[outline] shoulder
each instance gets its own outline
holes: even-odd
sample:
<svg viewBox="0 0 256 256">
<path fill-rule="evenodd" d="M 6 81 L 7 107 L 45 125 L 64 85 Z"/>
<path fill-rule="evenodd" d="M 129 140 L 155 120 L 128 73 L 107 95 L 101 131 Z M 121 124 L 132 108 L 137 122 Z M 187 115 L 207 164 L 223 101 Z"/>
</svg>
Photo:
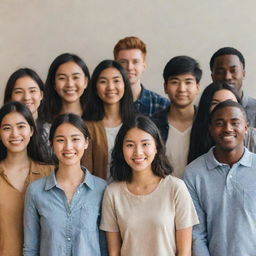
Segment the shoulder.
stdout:
<svg viewBox="0 0 256 256">
<path fill-rule="evenodd" d="M 175 177 L 171 175 L 169 175 L 164 178 L 163 185 L 167 187 L 172 188 L 173 191 L 176 191 L 186 189 L 186 187 L 184 181 L 179 178 Z"/>
<path fill-rule="evenodd" d="M 167 108 L 161 110 L 153 115 L 151 119 L 155 122 L 164 122 L 167 118 L 169 110 L 169 107 L 165 107 Z"/>
<path fill-rule="evenodd" d="M 125 182 L 113 182 L 109 184 L 106 189 L 105 193 L 112 197 L 119 196 L 121 195 L 119 194 L 122 194 L 124 183 Z"/>
<path fill-rule="evenodd" d="M 54 170 L 54 166 L 52 165 L 42 163 L 34 162 L 36 161 L 31 161 L 31 169 L 33 172 L 37 172 L 43 176 L 47 176 L 48 175 Z"/>
<path fill-rule="evenodd" d="M 170 101 L 165 97 L 160 95 L 157 93 L 153 91 L 143 88 L 144 92 L 143 90 L 144 95 L 150 98 L 155 101 L 159 102 L 163 102 L 167 104 L 169 104 Z"/>
<path fill-rule="evenodd" d="M 86 173 L 86 175 L 88 175 L 89 180 L 93 182 L 94 186 L 94 188 L 96 188 L 98 190 L 105 190 L 106 186 L 107 186 L 107 182 L 103 179 L 92 174 L 87 170 Z"/>
<path fill-rule="evenodd" d="M 32 195 L 41 194 L 42 192 L 45 188 L 46 182 L 49 176 L 45 176 L 45 177 L 38 179 L 34 181 L 28 186 L 27 193 Z"/>
</svg>

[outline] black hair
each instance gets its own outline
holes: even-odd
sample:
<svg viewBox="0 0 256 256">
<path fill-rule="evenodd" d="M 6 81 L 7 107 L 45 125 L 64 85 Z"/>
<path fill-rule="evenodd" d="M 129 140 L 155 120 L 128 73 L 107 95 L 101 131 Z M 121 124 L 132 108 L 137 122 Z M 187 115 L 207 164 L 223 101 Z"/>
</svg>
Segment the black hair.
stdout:
<svg viewBox="0 0 256 256">
<path fill-rule="evenodd" d="M 55 78 L 57 70 L 59 67 L 61 65 L 68 62 L 73 62 L 77 64 L 83 71 L 85 76 L 88 80 L 89 83 L 90 77 L 90 76 L 88 68 L 83 60 L 78 56 L 74 54 L 68 53 L 64 53 L 55 58 L 51 65 L 50 66 L 47 77 L 45 85 L 46 85 L 46 93 L 45 97 L 46 107 L 46 116 L 45 118 L 47 122 L 52 123 L 55 117 L 61 112 L 62 104 L 62 99 L 57 93 L 55 89 Z M 84 117 L 85 111 L 85 104 L 86 88 L 80 98 L 80 102 L 83 112 L 82 117 Z"/>
<path fill-rule="evenodd" d="M 243 106 L 237 102 L 230 100 L 226 100 L 222 102 L 221 102 L 214 108 L 210 114 L 209 119 L 209 125 L 210 125 L 212 121 L 214 116 L 217 111 L 226 107 L 234 107 L 240 109 L 244 117 L 246 124 L 247 122 L 247 115 L 245 110 Z"/>
<path fill-rule="evenodd" d="M 84 120 L 79 116 L 75 114 L 71 113 L 67 113 L 69 114 L 62 114 L 56 117 L 51 126 L 50 132 L 49 135 L 49 140 L 51 144 L 52 145 L 53 145 L 54 135 L 56 131 L 57 128 L 61 125 L 65 123 L 68 123 L 72 125 L 78 129 L 84 136 L 86 140 L 89 139 L 90 139 L 90 135 L 86 125 L 85 124 Z M 58 159 L 54 156 L 54 157 L 53 161 L 57 164 L 58 163 Z"/>
<path fill-rule="evenodd" d="M 210 60 L 210 70 L 213 71 L 213 68 L 215 60 L 217 57 L 225 55 L 236 55 L 239 59 L 242 64 L 244 69 L 245 69 L 245 61 L 244 57 L 241 52 L 236 49 L 232 47 L 223 47 L 216 51 L 212 56 Z"/>
<path fill-rule="evenodd" d="M 15 112 L 19 113 L 20 114 L 25 118 L 33 132 L 27 147 L 27 151 L 28 157 L 34 161 L 42 163 L 49 163 L 49 159 L 47 159 L 47 157 L 48 153 L 44 151 L 46 147 L 42 147 L 41 143 L 40 138 L 38 135 L 38 131 L 35 124 L 33 117 L 30 110 L 23 104 L 19 102 L 9 102 L 2 106 L 0 110 L 0 124 L 1 124 L 4 117 L 10 113 Z M 1 140 L 0 141 L 0 160 L 6 159 L 7 155 L 7 150 Z"/>
<path fill-rule="evenodd" d="M 163 72 L 163 77 L 166 84 L 171 76 L 174 76 L 182 74 L 191 73 L 195 78 L 197 83 L 199 83 L 201 79 L 202 75 L 202 70 L 201 70 L 198 62 L 194 59 L 188 56 L 177 56 L 173 58 L 166 64 L 166 65 Z"/>
<path fill-rule="evenodd" d="M 114 181 L 128 181 L 128 182 L 132 180 L 132 171 L 130 166 L 126 162 L 124 158 L 123 151 L 123 145 L 124 139 L 128 131 L 133 128 L 137 128 L 142 130 L 149 134 L 154 138 L 156 146 L 157 152 L 154 159 L 152 163 L 152 170 L 155 175 L 163 178 L 168 175 L 172 173 L 172 168 L 165 154 L 165 147 L 162 140 L 158 129 L 154 123 L 151 119 L 145 116 L 141 115 L 136 115 L 134 119 L 129 120 L 123 124 L 118 133 L 115 141 L 115 145 L 112 152 L 112 160 L 110 168 L 110 172 L 112 177 Z"/>
<path fill-rule="evenodd" d="M 190 141 L 188 157 L 188 163 L 192 162 L 195 159 L 208 151 L 214 144 L 208 130 L 209 124 L 209 119 L 210 115 L 209 115 L 211 104 L 212 99 L 214 95 L 217 91 L 225 89 L 231 91 L 235 96 L 238 102 L 241 103 L 241 100 L 236 89 L 230 86 L 224 82 L 215 82 L 206 87 L 203 92 L 200 99 L 196 116 L 192 126 L 190 137 Z"/>
<path fill-rule="evenodd" d="M 131 119 L 134 115 L 135 110 L 134 109 L 133 98 L 128 77 L 124 68 L 117 62 L 113 60 L 105 60 L 100 62 L 94 70 L 92 76 L 91 80 L 87 89 L 86 102 L 86 109 L 85 120 L 92 121 L 98 121 L 103 119 L 105 114 L 103 101 L 99 97 L 97 93 L 97 82 L 100 75 L 102 71 L 108 68 L 115 68 L 120 72 L 124 82 L 124 94 L 120 102 L 120 110 L 121 118 L 123 122 L 126 120 Z"/>
<path fill-rule="evenodd" d="M 4 104 L 8 103 L 8 102 L 12 101 L 12 93 L 16 82 L 19 78 L 26 77 L 30 77 L 38 86 L 42 94 L 45 95 L 45 87 L 43 82 L 37 73 L 33 70 L 29 68 L 21 68 L 12 73 L 7 82 L 4 93 Z M 43 124 L 44 115 L 44 111 L 45 107 L 44 103 L 44 99 L 42 99 L 41 103 L 37 111 L 38 113 L 38 119 L 34 121 L 36 121 L 37 126 L 41 126 L 42 122 Z"/>
</svg>

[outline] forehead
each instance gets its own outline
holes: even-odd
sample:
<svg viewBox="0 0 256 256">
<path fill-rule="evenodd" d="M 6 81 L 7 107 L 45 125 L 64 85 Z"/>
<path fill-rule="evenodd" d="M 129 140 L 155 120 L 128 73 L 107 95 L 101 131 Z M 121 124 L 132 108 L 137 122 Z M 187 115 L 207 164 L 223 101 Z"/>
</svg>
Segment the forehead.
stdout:
<svg viewBox="0 0 256 256">
<path fill-rule="evenodd" d="M 230 67 L 237 66 L 242 68 L 243 66 L 239 59 L 240 58 L 236 55 L 222 55 L 217 57 L 216 57 L 214 61 L 213 68 L 213 69 L 226 67 Z"/>
<path fill-rule="evenodd" d="M 195 76 L 190 73 L 185 73 L 183 74 L 173 75 L 169 76 L 168 80 L 176 79 L 179 80 L 191 80 L 196 81 L 196 80 Z"/>
<path fill-rule="evenodd" d="M 60 125 L 59 125 L 56 130 L 54 134 L 54 136 L 66 136 L 64 137 L 69 136 L 75 134 L 79 135 L 83 135 L 82 133 L 78 128 L 73 125 L 69 123 L 64 123 Z"/>
<path fill-rule="evenodd" d="M 127 140 L 137 141 L 146 140 L 146 139 L 149 140 L 154 140 L 154 139 L 151 134 L 150 134 L 143 130 L 138 128 L 133 128 L 129 130 L 128 131 L 125 136 L 124 140 L 126 141 Z"/>
<path fill-rule="evenodd" d="M 113 67 L 108 67 L 110 68 L 107 68 L 101 71 L 100 76 L 99 74 L 100 79 L 102 77 L 112 77 L 121 76 L 121 74 L 119 70 Z"/>
<path fill-rule="evenodd" d="M 224 101 L 228 99 L 233 99 L 231 100 L 237 101 L 236 96 L 229 90 L 225 89 L 221 89 L 221 90 L 216 91 L 213 95 L 212 101 L 213 99 L 218 100 Z"/>
<path fill-rule="evenodd" d="M 15 124 L 21 122 L 23 122 L 28 123 L 24 116 L 21 114 L 17 112 L 11 112 L 7 114 L 6 114 L 2 120 L 1 125 L 8 124 L 6 123 L 11 124 Z"/>
<path fill-rule="evenodd" d="M 70 61 L 65 63 L 64 63 L 59 66 L 56 72 L 56 74 L 63 73 L 83 73 L 83 71 L 81 67 L 76 63 L 72 61 Z"/>
<path fill-rule="evenodd" d="M 124 50 L 120 50 L 117 55 L 117 60 L 122 60 L 122 59 L 126 60 L 139 59 L 144 60 L 145 56 L 140 49 L 122 49 Z"/>
<path fill-rule="evenodd" d="M 240 108 L 232 106 L 228 106 L 217 110 L 213 115 L 212 119 L 213 121 L 216 120 L 220 119 L 225 120 L 227 121 L 236 119 L 237 120 L 244 120 L 246 123 L 246 118 L 244 113 Z"/>
<path fill-rule="evenodd" d="M 21 88 L 25 89 L 26 88 L 35 87 L 39 88 L 38 84 L 30 77 L 28 76 L 23 76 L 25 77 L 21 77 L 17 79 L 15 83 L 14 88 Z"/>
</svg>

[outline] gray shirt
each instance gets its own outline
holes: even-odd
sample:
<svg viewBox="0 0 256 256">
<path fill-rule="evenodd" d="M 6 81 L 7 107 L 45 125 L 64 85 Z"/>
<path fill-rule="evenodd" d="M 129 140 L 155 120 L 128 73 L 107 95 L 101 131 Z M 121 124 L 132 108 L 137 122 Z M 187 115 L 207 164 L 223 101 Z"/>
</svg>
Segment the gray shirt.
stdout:
<svg viewBox="0 0 256 256">
<path fill-rule="evenodd" d="M 251 127 L 255 127 L 256 129 L 256 99 L 243 95 L 242 100 L 242 105 L 244 108 L 247 114 L 247 117 Z"/>
<path fill-rule="evenodd" d="M 213 147 L 207 153 L 201 156 L 188 165 L 185 171 L 184 180 L 188 188 L 194 202 L 196 208 L 200 223 L 193 228 L 193 255 L 198 256 L 252 256 L 256 255 L 256 154 L 249 152 L 246 148 L 241 159 L 231 167 L 229 165 L 218 162 L 215 158 L 213 152 Z"/>
</svg>

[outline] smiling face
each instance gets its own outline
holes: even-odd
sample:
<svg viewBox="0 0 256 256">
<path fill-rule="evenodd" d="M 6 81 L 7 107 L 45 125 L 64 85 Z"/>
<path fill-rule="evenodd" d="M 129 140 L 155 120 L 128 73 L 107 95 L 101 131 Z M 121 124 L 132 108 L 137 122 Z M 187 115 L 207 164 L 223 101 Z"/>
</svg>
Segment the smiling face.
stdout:
<svg viewBox="0 0 256 256">
<path fill-rule="evenodd" d="M 117 61 L 124 67 L 127 72 L 127 73 L 131 86 L 140 86 L 140 81 L 142 74 L 145 70 L 146 66 L 145 57 L 141 50 L 137 49 L 123 49 L 125 50 L 120 50 L 117 55 L 116 61 Z"/>
<path fill-rule="evenodd" d="M 149 171 L 152 172 L 152 168 L 151 166 L 157 152 L 156 145 L 154 138 L 148 133 L 138 128 L 133 128 L 129 130 L 124 138 L 123 147 L 123 152 L 124 158 L 126 162 L 131 168 L 133 172 L 145 171 Z"/>
<path fill-rule="evenodd" d="M 101 72 L 98 78 L 96 85 L 97 93 L 99 97 L 103 102 L 105 105 L 119 104 L 124 94 L 125 87 L 123 79 L 121 73 L 115 68 L 110 67 L 106 69 Z"/>
<path fill-rule="evenodd" d="M 215 112 L 210 125 L 209 128 L 210 133 L 216 145 L 216 149 L 222 152 L 229 152 L 235 150 L 239 152 L 243 152 L 244 142 L 244 136 L 247 130 L 247 123 L 243 113 L 240 109 L 236 107 L 228 106 L 229 107 L 224 107 L 220 109 Z"/>
<path fill-rule="evenodd" d="M 73 103 L 79 101 L 80 97 L 83 93 L 87 86 L 88 80 L 88 79 L 85 75 L 81 67 L 74 62 L 70 61 L 60 65 L 56 72 L 55 79 L 55 89 L 58 95 L 59 95 L 63 102 L 68 103 Z"/>
<path fill-rule="evenodd" d="M 170 77 L 165 85 L 165 92 L 168 96 L 172 103 L 173 104 L 178 107 L 186 107 L 192 104 L 196 96 L 198 95 L 199 91 L 199 85 L 196 81 L 195 77 L 192 74 L 188 73 L 186 74 L 182 74 Z"/>
<path fill-rule="evenodd" d="M 69 166 L 74 165 L 79 165 L 80 167 L 80 161 L 84 153 L 84 151 L 88 146 L 88 140 L 86 139 L 81 131 L 73 125 L 69 123 L 63 123 L 57 128 L 54 134 L 53 141 L 53 151 L 59 161 L 59 165 Z"/>
<path fill-rule="evenodd" d="M 27 150 L 27 145 L 29 144 L 30 138 L 33 134 L 33 132 L 30 126 L 27 121 L 20 113 L 16 112 L 11 112 L 4 117 L 1 123 L 0 132 L 0 137 L 3 144 L 6 148 L 8 153 L 19 153 L 23 152 Z"/>
<path fill-rule="evenodd" d="M 38 85 L 31 77 L 27 76 L 20 78 L 16 80 L 11 96 L 11 100 L 20 102 L 26 105 L 30 110 L 32 114 L 34 119 L 36 119 L 38 115 L 38 109 L 40 105 L 41 101 L 43 97 L 43 93 L 40 89 Z"/>
</svg>

